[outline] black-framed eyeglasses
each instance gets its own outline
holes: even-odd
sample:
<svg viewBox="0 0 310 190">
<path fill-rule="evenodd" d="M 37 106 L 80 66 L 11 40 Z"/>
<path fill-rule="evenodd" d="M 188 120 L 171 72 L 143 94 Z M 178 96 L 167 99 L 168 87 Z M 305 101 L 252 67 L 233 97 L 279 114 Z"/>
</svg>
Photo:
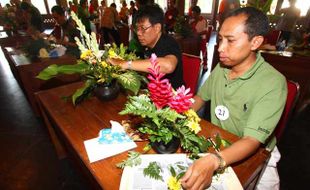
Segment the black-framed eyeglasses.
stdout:
<svg viewBox="0 0 310 190">
<path fill-rule="evenodd" d="M 145 33 L 146 31 L 147 30 L 154 25 L 151 25 L 147 27 L 140 26 L 136 26 L 134 29 L 134 32 L 137 33 L 140 31 L 142 32 L 140 33 Z"/>
</svg>

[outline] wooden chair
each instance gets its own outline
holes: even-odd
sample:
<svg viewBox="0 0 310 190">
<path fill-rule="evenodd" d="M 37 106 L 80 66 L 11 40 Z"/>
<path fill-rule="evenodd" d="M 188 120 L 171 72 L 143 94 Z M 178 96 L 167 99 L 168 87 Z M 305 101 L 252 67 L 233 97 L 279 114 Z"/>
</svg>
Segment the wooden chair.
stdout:
<svg viewBox="0 0 310 190">
<path fill-rule="evenodd" d="M 267 43 L 271 45 L 274 45 L 274 47 L 277 43 L 281 34 L 281 31 L 279 30 L 273 30 L 271 31 L 266 35 L 265 39 L 265 43 Z"/>
<path fill-rule="evenodd" d="M 199 56 L 183 53 L 182 52 L 183 71 L 183 79 L 185 83 L 186 88 L 190 88 L 191 92 L 191 93 L 195 94 L 197 90 L 199 79 L 201 75 L 202 70 L 202 61 L 200 57 Z"/>
<path fill-rule="evenodd" d="M 287 97 L 286 104 L 281 117 L 278 123 L 274 133 L 278 142 L 279 142 L 284 130 L 288 124 L 296 106 L 296 103 L 299 97 L 300 93 L 300 87 L 298 83 L 290 80 L 287 80 L 287 86 L 288 92 Z"/>
</svg>

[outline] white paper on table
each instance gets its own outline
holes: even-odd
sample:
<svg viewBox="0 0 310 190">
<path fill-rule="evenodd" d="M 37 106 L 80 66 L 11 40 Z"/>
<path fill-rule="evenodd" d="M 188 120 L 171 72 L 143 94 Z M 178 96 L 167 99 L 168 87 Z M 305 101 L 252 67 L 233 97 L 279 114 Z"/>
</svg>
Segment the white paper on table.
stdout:
<svg viewBox="0 0 310 190">
<path fill-rule="evenodd" d="M 171 175 L 168 168 L 162 168 L 174 163 L 181 162 L 190 165 L 192 161 L 187 158 L 185 154 L 149 154 L 147 155 L 141 155 L 142 162 L 139 166 L 133 167 L 125 167 L 121 179 L 120 190 L 158 190 L 167 189 L 167 181 L 170 175 Z M 242 190 L 243 188 L 239 180 L 231 167 L 228 167 L 224 173 L 213 177 L 211 186 L 207 190 Z M 157 180 L 151 179 L 143 175 L 143 169 L 149 165 L 147 164 L 153 161 L 156 161 L 160 163 L 160 166 L 162 170 L 162 175 L 164 179 L 164 182 Z"/>
<path fill-rule="evenodd" d="M 99 138 L 101 137 L 100 134 L 101 134 L 99 131 L 99 137 L 84 141 L 84 144 L 90 163 L 109 157 L 126 151 L 137 147 L 136 143 L 134 141 L 130 141 L 130 139 L 129 138 L 129 142 L 123 142 L 123 140 L 119 142 L 115 143 L 114 142 L 110 144 L 99 143 Z M 111 125 L 111 132 L 114 133 L 125 133 L 123 128 L 118 122 L 114 121 L 110 121 Z"/>
<path fill-rule="evenodd" d="M 99 144 L 98 139 L 99 138 L 95 138 L 85 141 L 84 142 L 84 143 L 86 150 L 90 163 L 109 157 L 123 152 L 137 147 L 137 145 L 133 142 L 124 143 L 118 144 Z"/>
</svg>

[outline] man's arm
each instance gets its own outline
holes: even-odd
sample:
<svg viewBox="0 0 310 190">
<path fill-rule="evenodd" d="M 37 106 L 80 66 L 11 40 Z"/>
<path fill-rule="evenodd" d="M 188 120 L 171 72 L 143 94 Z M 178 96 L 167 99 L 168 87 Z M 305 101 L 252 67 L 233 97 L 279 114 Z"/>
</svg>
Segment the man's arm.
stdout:
<svg viewBox="0 0 310 190">
<path fill-rule="evenodd" d="M 114 65 L 120 65 L 122 69 L 126 70 L 127 69 L 135 70 L 136 71 L 149 72 L 148 69 L 149 68 L 151 67 L 151 63 L 149 59 L 139 60 L 132 61 L 130 65 L 127 61 L 126 61 L 115 59 L 109 59 L 109 62 Z M 157 60 L 160 67 L 160 72 L 168 74 L 173 72 L 175 69 L 177 65 L 177 61 L 178 63 L 176 56 L 172 55 L 167 55 L 163 57 L 158 57 Z"/>
<path fill-rule="evenodd" d="M 212 177 L 215 170 L 219 168 L 220 161 L 214 154 L 210 154 L 197 160 L 190 167 L 186 173 L 181 180 L 182 186 L 186 189 L 204 189 L 210 185 L 212 181 Z M 237 141 L 230 146 L 219 153 L 227 165 L 237 162 L 246 158 L 254 153 L 258 149 L 260 145 L 259 141 L 251 137 L 244 137 Z"/>
<path fill-rule="evenodd" d="M 191 106 L 193 110 L 197 112 L 205 103 L 205 102 L 200 96 L 196 95 L 195 95 L 193 99 L 194 99 L 194 102 L 192 106 Z"/>
</svg>

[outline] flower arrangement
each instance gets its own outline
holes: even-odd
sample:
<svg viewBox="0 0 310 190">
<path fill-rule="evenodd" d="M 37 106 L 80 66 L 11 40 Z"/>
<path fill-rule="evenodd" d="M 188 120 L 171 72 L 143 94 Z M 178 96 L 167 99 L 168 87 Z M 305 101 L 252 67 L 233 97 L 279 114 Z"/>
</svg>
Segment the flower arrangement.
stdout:
<svg viewBox="0 0 310 190">
<path fill-rule="evenodd" d="M 47 80 L 60 74 L 71 74 L 78 73 L 86 79 L 84 86 L 76 91 L 72 96 L 73 105 L 79 102 L 90 95 L 91 92 L 98 86 L 102 84 L 109 85 L 115 80 L 122 86 L 126 89 L 131 90 L 135 95 L 139 91 L 142 77 L 134 71 L 126 70 L 122 70 L 120 66 L 116 65 L 112 65 L 109 61 L 110 57 L 111 58 L 126 60 L 135 60 L 139 58 L 132 52 L 127 54 L 127 48 L 121 44 L 119 48 L 115 45 L 105 45 L 105 51 L 99 50 L 99 46 L 96 37 L 95 32 L 90 35 L 86 32 L 85 27 L 82 23 L 78 18 L 74 12 L 70 14 L 77 25 L 77 28 L 80 32 L 82 36 L 82 42 L 79 38 L 75 38 L 77 44 L 81 53 L 80 58 L 75 65 L 58 65 L 54 64 L 49 66 L 39 73 L 38 78 L 43 80 Z"/>
<path fill-rule="evenodd" d="M 159 72 L 159 67 L 157 63 L 155 54 L 153 54 L 150 60 L 152 64 L 152 68 L 149 68 L 150 73 L 148 76 L 149 81 L 148 86 L 149 93 L 136 96 L 131 96 L 125 106 L 124 110 L 120 112 L 121 115 L 128 114 L 136 116 L 143 119 L 134 127 L 141 133 L 147 135 L 151 144 L 155 142 L 163 142 L 167 144 L 174 138 L 179 139 L 181 147 L 186 151 L 195 155 L 207 149 L 209 145 L 205 138 L 196 134 L 201 130 L 199 124 L 200 120 L 195 111 L 189 108 L 192 104 L 190 89 L 187 89 L 183 86 L 174 91 L 168 79 L 163 79 L 164 74 Z"/>
</svg>

